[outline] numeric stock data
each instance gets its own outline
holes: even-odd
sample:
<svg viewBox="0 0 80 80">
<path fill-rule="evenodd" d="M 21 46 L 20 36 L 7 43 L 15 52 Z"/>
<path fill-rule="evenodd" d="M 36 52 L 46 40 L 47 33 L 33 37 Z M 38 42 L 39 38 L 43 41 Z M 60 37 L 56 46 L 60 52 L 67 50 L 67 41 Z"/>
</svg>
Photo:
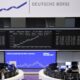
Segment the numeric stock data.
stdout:
<svg viewBox="0 0 80 80">
<path fill-rule="evenodd" d="M 46 49 L 65 50 L 79 50 L 80 48 L 80 30 L 2 30 L 4 31 L 0 31 L 0 49 L 5 49 L 12 50 L 14 49 L 19 50 L 23 49 L 21 50 L 27 50 L 31 49 L 32 50 L 37 50 L 35 49 L 40 50 L 44 49 L 48 50 Z"/>
</svg>

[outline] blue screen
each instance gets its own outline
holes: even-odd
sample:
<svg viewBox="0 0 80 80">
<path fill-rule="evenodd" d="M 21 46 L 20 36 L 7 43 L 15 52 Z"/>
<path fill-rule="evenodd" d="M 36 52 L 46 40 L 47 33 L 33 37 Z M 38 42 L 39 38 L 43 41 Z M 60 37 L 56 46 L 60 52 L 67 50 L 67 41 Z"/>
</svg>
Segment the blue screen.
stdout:
<svg viewBox="0 0 80 80">
<path fill-rule="evenodd" d="M 5 62 L 7 63 L 11 63 L 11 62 L 16 64 L 16 67 L 19 68 L 45 68 L 47 66 L 51 63 L 56 63 L 56 51 L 54 51 L 50 50 L 52 51 L 45 50 L 41 51 L 37 50 L 39 51 L 29 50 L 31 51 L 6 51 L 5 54 Z"/>
</svg>

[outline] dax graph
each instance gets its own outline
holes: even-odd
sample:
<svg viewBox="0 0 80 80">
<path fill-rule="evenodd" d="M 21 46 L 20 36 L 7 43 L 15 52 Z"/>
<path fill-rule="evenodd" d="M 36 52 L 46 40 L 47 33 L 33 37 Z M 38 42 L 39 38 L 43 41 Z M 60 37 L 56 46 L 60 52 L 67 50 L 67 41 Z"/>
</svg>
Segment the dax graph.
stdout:
<svg viewBox="0 0 80 80">
<path fill-rule="evenodd" d="M 0 0 L 0 17 L 66 17 L 64 16 L 68 17 L 72 17 L 74 16 L 79 17 L 80 15 L 80 10 L 77 9 L 80 7 L 80 0 Z"/>
<path fill-rule="evenodd" d="M 48 50 L 40 50 L 42 51 L 38 50 L 28 50 L 26 51 L 6 51 L 5 54 L 5 62 L 6 62 L 10 64 L 15 64 L 17 68 L 44 68 L 50 64 L 52 63 L 56 63 L 56 51 Z"/>
<path fill-rule="evenodd" d="M 10 36 L 9 41 L 10 39 L 10 48 L 13 49 L 52 49 L 53 40 L 52 39 L 52 31 L 48 31 L 36 30 L 25 31 L 21 31 L 17 30 L 19 31 L 11 31 L 9 32 Z"/>
<path fill-rule="evenodd" d="M 27 13 L 28 8 L 27 10 L 28 7 L 27 6 L 28 3 L 27 0 L 0 0 L 0 17 L 25 17 Z"/>
</svg>

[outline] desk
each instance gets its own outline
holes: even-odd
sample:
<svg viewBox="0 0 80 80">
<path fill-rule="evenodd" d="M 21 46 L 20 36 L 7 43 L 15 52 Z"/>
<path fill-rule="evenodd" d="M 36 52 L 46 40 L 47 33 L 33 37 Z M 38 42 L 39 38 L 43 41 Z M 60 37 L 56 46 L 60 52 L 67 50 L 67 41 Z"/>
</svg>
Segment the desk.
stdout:
<svg viewBox="0 0 80 80">
<path fill-rule="evenodd" d="M 18 70 L 18 75 L 15 76 L 10 78 L 4 79 L 5 80 L 20 80 L 24 79 L 24 72 L 22 70 Z"/>
<path fill-rule="evenodd" d="M 44 69 L 43 69 L 39 71 L 39 80 L 60 80 L 62 79 L 58 79 L 50 77 L 44 74 Z"/>
</svg>

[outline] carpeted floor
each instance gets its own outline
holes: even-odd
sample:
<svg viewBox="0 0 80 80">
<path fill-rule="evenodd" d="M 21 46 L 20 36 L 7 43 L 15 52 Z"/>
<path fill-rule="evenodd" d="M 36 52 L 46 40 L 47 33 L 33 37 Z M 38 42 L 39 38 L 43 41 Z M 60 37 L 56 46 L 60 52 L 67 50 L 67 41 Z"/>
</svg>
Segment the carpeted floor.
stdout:
<svg viewBox="0 0 80 80">
<path fill-rule="evenodd" d="M 24 78 L 24 80 L 39 80 L 38 77 L 38 75 L 25 75 Z"/>
<path fill-rule="evenodd" d="M 24 75 L 24 80 L 39 80 L 38 75 L 39 74 L 32 75 L 34 74 L 27 74 L 29 75 Z M 42 69 L 21 69 L 25 72 L 38 72 Z"/>
</svg>

